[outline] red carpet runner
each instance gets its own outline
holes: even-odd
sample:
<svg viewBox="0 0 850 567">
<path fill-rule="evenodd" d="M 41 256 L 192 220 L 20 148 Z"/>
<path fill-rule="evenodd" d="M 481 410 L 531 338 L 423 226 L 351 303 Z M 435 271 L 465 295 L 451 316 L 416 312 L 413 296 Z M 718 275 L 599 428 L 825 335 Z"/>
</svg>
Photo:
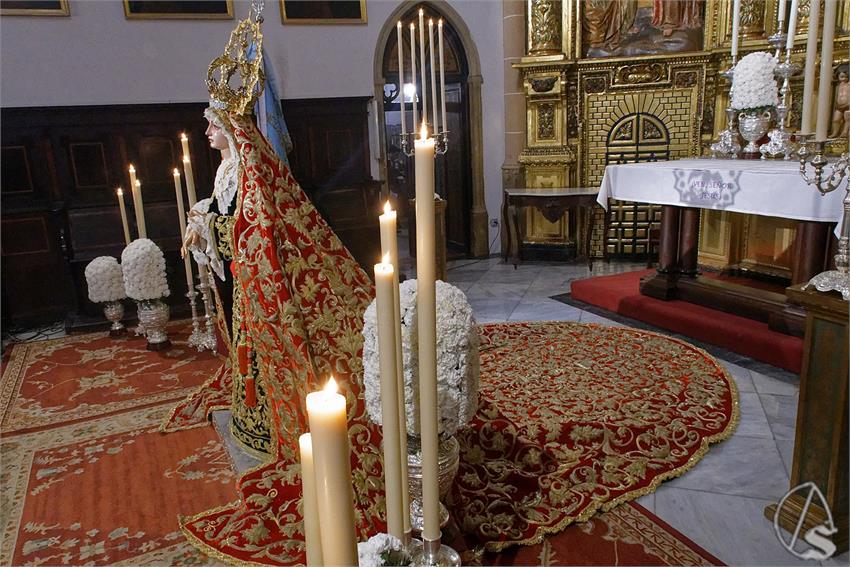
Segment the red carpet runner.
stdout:
<svg viewBox="0 0 850 567">
<path fill-rule="evenodd" d="M 802 365 L 803 343 L 801 339 L 770 330 L 765 323 L 679 300 L 663 301 L 642 295 L 639 290 L 640 278 L 653 272 L 646 270 L 597 277 L 571 282 L 571 297 L 619 314 L 708 343 L 713 344 L 799 374 Z"/>
</svg>

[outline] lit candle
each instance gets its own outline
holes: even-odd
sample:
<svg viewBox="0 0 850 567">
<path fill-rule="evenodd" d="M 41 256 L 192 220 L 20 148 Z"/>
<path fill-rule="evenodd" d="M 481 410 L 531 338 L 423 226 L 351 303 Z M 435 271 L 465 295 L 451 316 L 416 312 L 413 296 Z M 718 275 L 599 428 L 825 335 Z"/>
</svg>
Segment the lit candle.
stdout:
<svg viewBox="0 0 850 567">
<path fill-rule="evenodd" d="M 732 34 L 731 54 L 733 61 L 737 60 L 739 39 L 740 16 L 741 6 L 741 0 L 734 0 L 733 5 Z"/>
<path fill-rule="evenodd" d="M 147 238 L 143 204 L 141 183 L 137 178 L 133 192 L 135 209 L 135 213 L 139 238 Z"/>
<path fill-rule="evenodd" d="M 820 18 L 820 2 L 812 2 L 810 6 L 808 26 L 804 80 L 801 124 L 800 131 L 801 134 L 809 134 L 813 133 L 813 108 L 815 75 L 818 46 L 818 38 Z"/>
<path fill-rule="evenodd" d="M 825 0 L 822 39 L 820 76 L 817 108 L 816 141 L 826 141 L 830 123 L 832 90 L 832 75 L 833 49 L 837 4 L 837 0 Z"/>
<path fill-rule="evenodd" d="M 415 26 L 411 22 L 410 27 L 411 59 L 411 82 L 413 86 L 412 109 L 413 107 L 413 120 L 412 131 L 415 135 L 416 126 L 419 124 L 418 115 L 418 104 L 417 95 L 418 91 L 417 86 L 416 69 L 415 52 L 416 54 L 415 31 Z"/>
<path fill-rule="evenodd" d="M 399 92 L 400 102 L 400 110 L 402 137 L 406 136 L 406 123 L 405 112 L 404 89 L 403 56 L 402 33 L 402 25 L 400 21 L 397 24 L 398 61 Z"/>
<path fill-rule="evenodd" d="M 380 390 L 382 418 L 385 488 L 388 533 L 403 540 L 401 465 L 399 432 L 396 334 L 394 328 L 395 317 L 394 308 L 394 269 L 388 254 L 383 257 L 382 262 L 374 266 L 376 293 L 377 321 L 381 392 Z"/>
<path fill-rule="evenodd" d="M 186 225 L 186 218 L 182 195 L 182 188 L 180 174 L 178 169 L 174 167 L 173 174 L 179 223 L 181 242 L 185 241 Z M 193 287 L 194 281 L 192 272 L 190 254 L 186 254 L 183 258 L 187 284 L 187 289 L 189 292 L 193 291 Z"/>
<path fill-rule="evenodd" d="M 394 272 L 394 297 L 393 301 L 396 360 L 399 438 L 401 461 L 401 490 L 403 526 L 404 534 L 411 530 L 410 520 L 409 493 L 407 453 L 407 432 L 403 361 L 400 316 L 399 289 L 399 272 L 397 268 Z M 397 220 L 397 212 L 392 210 L 388 201 L 384 205 L 384 214 L 379 216 L 381 248 L 382 256 L 389 255 L 390 262 L 393 266 L 398 267 Z"/>
<path fill-rule="evenodd" d="M 190 156 L 189 141 L 188 137 L 184 131 L 180 135 L 180 139 L 182 148 L 182 152 L 184 156 Z"/>
<path fill-rule="evenodd" d="M 447 128 L 446 113 L 446 95 L 445 84 L 444 61 L 443 38 L 443 21 L 441 18 L 438 23 L 439 55 L 440 85 L 441 98 L 442 132 L 445 132 Z"/>
<path fill-rule="evenodd" d="M 126 210 L 125 206 L 123 193 L 123 189 L 119 187 L 116 191 L 118 199 L 124 235 L 126 245 L 129 245 L 131 241 L 129 228 Z"/>
<path fill-rule="evenodd" d="M 791 3 L 790 16 L 788 22 L 786 45 L 786 51 L 789 51 L 793 48 L 796 30 L 796 26 L 798 14 L 798 0 L 792 0 Z M 781 1 L 780 8 L 784 9 L 784 2 Z M 813 4 L 817 2 L 812 2 Z"/>
<path fill-rule="evenodd" d="M 130 164 L 128 169 L 130 180 L 130 182 L 131 192 L 136 185 L 137 176 L 136 178 L 136 172 L 135 168 L 133 164 Z"/>
<path fill-rule="evenodd" d="M 436 540 L 440 539 L 438 472 L 438 408 L 437 403 L 435 270 L 436 272 L 435 235 L 434 172 L 435 142 L 433 138 L 427 138 L 427 128 L 423 121 L 420 139 L 415 141 L 416 246 L 417 254 L 417 307 L 419 351 L 420 425 L 422 466 L 423 540 Z"/>
<path fill-rule="evenodd" d="M 332 376 L 323 390 L 306 395 L 306 402 L 312 441 L 317 498 L 322 536 L 322 553 L 325 566 L 349 566 L 358 564 L 357 545 L 353 504 L 352 479 L 350 464 L 350 451 L 346 418 L 346 398 L 338 393 L 336 383 Z"/>
<path fill-rule="evenodd" d="M 302 485 L 302 506 L 306 551 L 306 562 L 308 567 L 319 566 L 324 564 L 322 552 L 321 533 L 319 521 L 319 514 L 311 437 L 311 433 L 304 433 L 299 438 Z"/>
<path fill-rule="evenodd" d="M 183 158 L 183 163 L 184 171 L 186 176 L 187 194 L 190 209 L 196 204 L 197 200 L 195 189 L 193 171 L 189 155 L 187 153 Z"/>
<path fill-rule="evenodd" d="M 427 117 L 428 113 L 427 106 L 427 91 L 425 69 L 425 46 L 424 23 L 424 10 L 420 8 L 419 13 L 420 67 L 422 102 L 422 121 L 427 124 Z"/>
<path fill-rule="evenodd" d="M 431 72 L 431 81 L 433 129 L 435 134 L 438 133 L 439 123 L 439 119 L 437 95 L 437 91 L 435 58 L 434 25 L 433 19 L 429 19 L 428 27 L 429 29 L 429 49 Z"/>
</svg>

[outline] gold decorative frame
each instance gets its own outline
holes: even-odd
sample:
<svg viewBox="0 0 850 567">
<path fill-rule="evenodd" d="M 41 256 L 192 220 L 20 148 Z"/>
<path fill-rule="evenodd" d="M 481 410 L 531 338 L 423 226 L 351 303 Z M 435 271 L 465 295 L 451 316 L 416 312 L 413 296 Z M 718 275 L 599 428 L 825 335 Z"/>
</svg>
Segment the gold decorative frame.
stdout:
<svg viewBox="0 0 850 567">
<path fill-rule="evenodd" d="M 30 2 L 0 2 L 0 16 L 70 16 L 70 8 L 68 0 L 55 0 L 56 8 L 27 8 L 22 6 L 32 3 Z M 15 4 L 19 7 L 3 7 L 3 5 Z"/>
<path fill-rule="evenodd" d="M 367 24 L 366 1 L 367 0 L 280 0 L 280 10 L 282 23 L 288 25 L 312 25 L 363 24 Z M 288 14 L 287 5 L 300 4 L 304 6 L 317 7 L 323 6 L 328 7 L 341 4 L 343 1 L 347 4 L 359 4 L 360 18 L 314 17 L 293 17 L 291 13 Z"/>
<path fill-rule="evenodd" d="M 124 11 L 126 19 L 233 19 L 234 15 L 233 4 L 233 0 L 219 0 L 215 2 L 207 2 L 199 3 L 200 6 L 226 5 L 226 13 L 216 12 L 132 12 L 132 5 L 138 2 L 139 0 L 123 0 Z M 147 0 L 142 0 L 154 5 L 165 5 L 169 3 L 163 2 Z"/>
</svg>

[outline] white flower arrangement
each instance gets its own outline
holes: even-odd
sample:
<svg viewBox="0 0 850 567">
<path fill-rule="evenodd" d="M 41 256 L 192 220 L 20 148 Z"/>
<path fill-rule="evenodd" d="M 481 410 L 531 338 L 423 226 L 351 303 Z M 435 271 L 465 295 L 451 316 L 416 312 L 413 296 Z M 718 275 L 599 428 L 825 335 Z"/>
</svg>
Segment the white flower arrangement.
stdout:
<svg viewBox="0 0 850 567">
<path fill-rule="evenodd" d="M 731 108 L 741 111 L 759 112 L 779 105 L 777 85 L 774 76 L 777 61 L 772 54 L 765 52 L 756 52 L 747 55 L 740 60 L 735 67 L 733 77 Z"/>
<path fill-rule="evenodd" d="M 167 297 L 170 293 L 166 277 L 164 255 L 154 242 L 148 239 L 137 239 L 127 246 L 122 253 L 123 282 L 127 296 L 137 301 L 152 301 Z"/>
<path fill-rule="evenodd" d="M 436 281 L 437 370 L 439 415 L 438 433 L 449 437 L 473 418 L 478 406 L 479 372 L 479 338 L 472 308 L 461 290 L 445 282 Z M 419 436 L 420 426 L 418 406 L 419 393 L 417 320 L 416 311 L 416 280 L 407 280 L 401 284 L 399 291 L 407 432 Z M 363 359 L 366 408 L 371 420 L 382 425 L 376 303 L 374 299 L 364 314 L 364 336 Z"/>
<path fill-rule="evenodd" d="M 105 256 L 100 256 L 91 261 L 85 268 L 85 275 L 87 283 L 89 299 L 95 303 L 101 303 L 118 301 L 126 297 L 122 276 L 122 269 L 115 257 Z"/>
<path fill-rule="evenodd" d="M 367 542 L 358 542 L 358 557 L 359 567 L 371 567 L 394 566 L 410 565 L 412 560 L 406 551 L 401 541 L 397 538 L 388 534 L 382 533 L 371 537 Z"/>
</svg>

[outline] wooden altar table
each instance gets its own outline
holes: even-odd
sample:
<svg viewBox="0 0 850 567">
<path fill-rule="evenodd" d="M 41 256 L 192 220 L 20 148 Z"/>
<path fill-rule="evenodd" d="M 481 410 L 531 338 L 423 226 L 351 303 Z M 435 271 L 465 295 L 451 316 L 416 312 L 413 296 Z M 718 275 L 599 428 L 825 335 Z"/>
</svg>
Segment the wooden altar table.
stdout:
<svg viewBox="0 0 850 567">
<path fill-rule="evenodd" d="M 808 281 L 813 276 L 825 270 L 829 262 L 827 255 L 830 227 L 841 220 L 843 192 L 836 191 L 824 196 L 803 181 L 796 161 L 769 161 L 687 159 L 667 162 L 648 162 L 607 165 L 597 200 L 607 211 L 609 199 L 614 199 L 663 205 L 657 274 L 641 280 L 641 293 L 660 299 L 681 299 L 766 322 L 771 329 L 802 336 L 804 313 L 787 305 L 786 295 L 700 277 L 697 268 L 699 222 L 701 209 L 723 210 L 799 220 L 793 249 L 792 284 Z"/>
</svg>

